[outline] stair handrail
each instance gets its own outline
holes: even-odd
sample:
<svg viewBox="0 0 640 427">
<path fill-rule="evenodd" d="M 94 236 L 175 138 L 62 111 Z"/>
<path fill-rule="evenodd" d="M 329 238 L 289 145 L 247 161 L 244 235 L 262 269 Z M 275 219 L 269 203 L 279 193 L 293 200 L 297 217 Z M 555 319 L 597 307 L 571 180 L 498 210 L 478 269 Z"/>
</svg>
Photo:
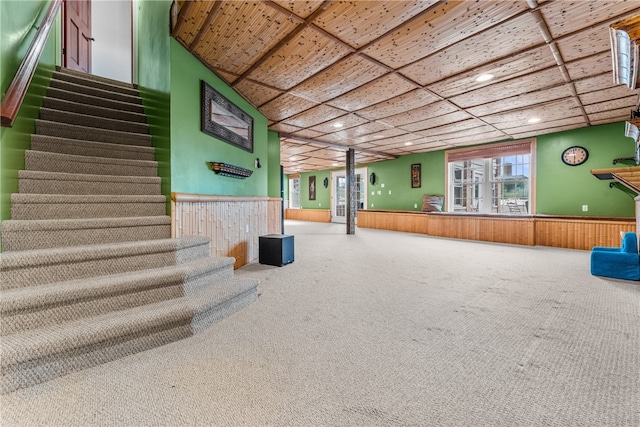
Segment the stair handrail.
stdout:
<svg viewBox="0 0 640 427">
<path fill-rule="evenodd" d="M 0 125 L 4 127 L 11 127 L 16 117 L 21 106 L 38 64 L 57 14 L 63 0 L 52 0 L 41 25 L 37 30 L 36 34 L 29 47 L 4 97 L 1 102 L 0 109 L 1 118 Z"/>
</svg>

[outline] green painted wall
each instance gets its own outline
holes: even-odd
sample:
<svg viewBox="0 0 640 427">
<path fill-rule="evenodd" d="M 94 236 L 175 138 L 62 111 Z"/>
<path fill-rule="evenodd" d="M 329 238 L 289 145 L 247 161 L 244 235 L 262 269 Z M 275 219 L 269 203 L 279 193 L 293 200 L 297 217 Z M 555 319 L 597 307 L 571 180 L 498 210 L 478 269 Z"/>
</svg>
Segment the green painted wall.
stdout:
<svg viewBox="0 0 640 427">
<path fill-rule="evenodd" d="M 593 169 L 613 167 L 612 159 L 633 156 L 635 145 L 633 140 L 624 136 L 625 130 L 624 122 L 620 122 L 539 136 L 537 140 L 537 183 L 536 193 L 537 213 L 542 214 L 631 217 L 635 215 L 634 199 L 619 189 L 609 189 L 609 181 L 600 181 L 589 172 Z M 563 149 L 574 145 L 584 146 L 589 152 L 589 157 L 586 163 L 575 167 L 567 166 L 560 160 Z M 588 205 L 588 212 L 582 212 L 582 205 Z"/>
<path fill-rule="evenodd" d="M 167 196 L 167 214 L 170 211 L 171 169 L 171 55 L 168 19 L 171 0 L 161 0 L 157 1 L 137 1 L 138 10 L 138 85 L 141 95 L 153 144 L 156 150 L 156 161 L 158 161 L 158 174 L 162 180 L 162 194 Z"/>
<path fill-rule="evenodd" d="M 187 193 L 252 196 L 268 196 L 269 166 L 267 119 L 261 113 L 214 74 L 177 42 L 171 38 L 171 171 L 172 191 Z M 201 117 L 200 92 L 200 80 L 204 80 L 228 99 L 253 117 L 254 121 L 254 153 L 248 152 L 202 132 L 200 128 Z M 229 163 L 255 171 L 250 178 L 238 179 L 217 175 L 208 168 L 206 161 L 212 161 Z M 258 169 L 254 166 L 257 157 L 264 167 Z"/>
<path fill-rule="evenodd" d="M 10 219 L 10 194 L 18 192 L 18 171 L 24 168 L 24 151 L 30 148 L 30 136 L 35 130 L 35 120 L 38 116 L 43 97 L 55 67 L 60 61 L 60 19 L 58 15 L 44 49 L 37 69 L 22 106 L 12 128 L 0 127 L 0 220 Z M 20 1 L 10 1 L 2 0 L 0 4 L 0 85 L 3 97 L 15 74 L 36 32 L 35 27 L 41 22 L 49 4 L 48 0 Z"/>
<path fill-rule="evenodd" d="M 631 217 L 635 215 L 634 199 L 621 190 L 608 188 L 610 181 L 600 181 L 589 172 L 593 169 L 613 167 L 612 159 L 632 156 L 635 149 L 634 141 L 624 136 L 624 122 L 537 136 L 536 166 L 536 193 L 537 213 L 553 215 Z M 367 164 L 368 174 L 375 173 L 378 179 L 375 185 L 368 185 L 368 208 L 391 210 L 421 210 L 423 194 L 445 194 L 445 150 L 399 157 L 397 159 Z M 301 207 L 308 209 L 330 209 L 330 189 L 324 189 L 320 184 L 323 178 L 330 175 L 330 170 L 301 173 Z M 571 167 L 561 162 L 561 154 L 564 149 L 574 145 L 581 145 L 589 150 L 589 160 L 581 166 Z M 410 168 L 415 162 L 422 165 L 422 187 L 413 189 L 410 184 Z M 318 185 L 316 201 L 309 201 L 308 178 L 315 174 Z M 582 212 L 582 205 L 588 205 L 588 211 Z"/>
</svg>

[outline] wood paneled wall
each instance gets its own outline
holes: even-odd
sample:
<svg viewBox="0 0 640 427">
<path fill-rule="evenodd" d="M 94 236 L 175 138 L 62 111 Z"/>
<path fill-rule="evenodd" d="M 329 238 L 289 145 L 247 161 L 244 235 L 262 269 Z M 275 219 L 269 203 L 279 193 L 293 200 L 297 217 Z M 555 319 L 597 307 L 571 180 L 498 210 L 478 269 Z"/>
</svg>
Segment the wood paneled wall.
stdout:
<svg viewBox="0 0 640 427">
<path fill-rule="evenodd" d="M 330 210 L 312 209 L 285 209 L 285 218 L 287 219 L 307 221 L 320 222 L 331 222 L 331 214 Z"/>
<path fill-rule="evenodd" d="M 259 236 L 267 234 L 279 234 L 281 230 L 281 198 L 203 195 L 178 193 L 172 193 L 172 206 L 171 219 L 172 237 L 179 237 L 191 235 L 205 236 L 211 238 L 211 256 L 230 256 L 236 258 L 235 269 L 259 259 Z"/>
<path fill-rule="evenodd" d="M 620 218 L 532 216 L 521 217 L 509 216 L 491 216 L 437 213 L 433 214 L 414 212 L 403 212 L 360 210 L 357 219 L 359 227 L 418 233 L 442 237 L 524 245 L 540 245 L 576 249 L 589 250 L 594 246 L 603 246 L 618 247 L 620 243 L 620 231 L 636 231 L 636 218 Z"/>
</svg>

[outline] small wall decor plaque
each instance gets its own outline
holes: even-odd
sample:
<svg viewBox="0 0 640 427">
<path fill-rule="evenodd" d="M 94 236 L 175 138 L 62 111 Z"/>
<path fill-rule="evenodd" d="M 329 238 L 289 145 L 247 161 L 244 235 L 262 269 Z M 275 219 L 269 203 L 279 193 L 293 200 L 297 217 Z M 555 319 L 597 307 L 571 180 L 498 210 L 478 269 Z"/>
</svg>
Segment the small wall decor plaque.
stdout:
<svg viewBox="0 0 640 427">
<path fill-rule="evenodd" d="M 420 188 L 421 186 L 421 164 L 412 164 L 411 167 L 411 188 Z"/>
<path fill-rule="evenodd" d="M 309 179 L 309 200 L 316 200 L 316 176 L 310 176 Z"/>
</svg>

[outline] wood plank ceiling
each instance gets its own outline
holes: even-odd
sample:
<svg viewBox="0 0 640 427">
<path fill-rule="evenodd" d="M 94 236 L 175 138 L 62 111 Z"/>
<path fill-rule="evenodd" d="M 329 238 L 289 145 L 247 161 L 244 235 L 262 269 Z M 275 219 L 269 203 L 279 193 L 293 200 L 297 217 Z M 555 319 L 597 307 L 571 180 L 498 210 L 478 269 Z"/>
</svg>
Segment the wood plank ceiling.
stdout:
<svg viewBox="0 0 640 427">
<path fill-rule="evenodd" d="M 620 1 L 517 0 L 443 1 L 428 0 L 398 1 L 278 0 L 250 1 L 176 1 L 172 15 L 172 36 L 269 118 L 269 128 L 281 134 L 281 161 L 287 174 L 343 166 L 346 148 L 355 148 L 357 163 L 367 163 L 409 154 L 531 136 L 625 120 L 638 105 L 638 92 L 613 83 L 609 24 L 640 11 L 638 0 Z M 478 75 L 493 74 L 491 81 L 476 81 Z"/>
</svg>

